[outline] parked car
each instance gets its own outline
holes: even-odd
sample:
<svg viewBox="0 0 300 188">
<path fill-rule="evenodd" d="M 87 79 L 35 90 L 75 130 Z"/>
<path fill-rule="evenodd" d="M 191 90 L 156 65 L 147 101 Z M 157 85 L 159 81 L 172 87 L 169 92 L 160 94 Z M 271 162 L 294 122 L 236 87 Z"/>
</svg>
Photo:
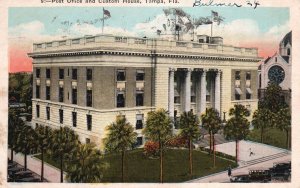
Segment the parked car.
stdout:
<svg viewBox="0 0 300 188">
<path fill-rule="evenodd" d="M 270 170 L 268 169 L 252 169 L 250 170 L 249 171 L 249 178 L 251 182 L 266 182 L 271 181 L 271 177 Z"/>
<path fill-rule="evenodd" d="M 16 180 L 16 182 L 40 182 L 40 179 L 35 177 L 26 177 L 28 178 L 24 178 Z"/>
<path fill-rule="evenodd" d="M 28 171 L 21 171 L 17 172 L 13 175 L 12 176 L 15 181 L 17 181 L 19 179 L 31 177 L 33 177 L 33 173 L 32 172 L 27 170 Z"/>
<path fill-rule="evenodd" d="M 248 183 L 250 182 L 249 175 L 250 174 L 244 174 L 240 175 L 233 176 L 230 178 L 230 182 L 237 183 Z"/>
<path fill-rule="evenodd" d="M 272 168 L 270 168 L 270 173 L 272 178 L 276 179 L 277 178 L 281 178 L 287 180 L 291 174 L 291 162 L 288 162 L 284 163 L 274 163 Z"/>
<path fill-rule="evenodd" d="M 20 171 L 23 171 L 25 169 L 23 167 L 19 167 L 18 166 L 8 169 L 8 175 L 11 176 Z"/>
</svg>

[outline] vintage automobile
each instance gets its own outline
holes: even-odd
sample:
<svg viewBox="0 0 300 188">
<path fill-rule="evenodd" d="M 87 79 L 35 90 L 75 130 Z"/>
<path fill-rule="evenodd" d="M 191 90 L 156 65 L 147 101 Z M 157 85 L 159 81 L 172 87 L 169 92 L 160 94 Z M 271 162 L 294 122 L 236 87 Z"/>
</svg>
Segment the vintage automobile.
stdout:
<svg viewBox="0 0 300 188">
<path fill-rule="evenodd" d="M 249 174 L 242 174 L 240 175 L 233 176 L 230 178 L 230 182 L 237 183 L 250 183 Z"/>
<path fill-rule="evenodd" d="M 283 179 L 287 180 L 291 174 L 291 162 L 285 162 L 283 163 L 274 163 L 272 168 L 268 169 L 270 170 L 271 177 L 274 179 Z"/>
<path fill-rule="evenodd" d="M 35 177 L 26 177 L 28 178 L 24 178 L 16 180 L 16 182 L 40 182 L 40 179 Z"/>
<path fill-rule="evenodd" d="M 17 172 L 13 175 L 12 176 L 13 180 L 16 181 L 20 179 L 31 177 L 33 177 L 33 173 L 31 171 L 25 170 L 27 171 L 21 171 Z"/>
<path fill-rule="evenodd" d="M 249 172 L 249 178 L 251 182 L 266 182 L 271 181 L 271 175 L 269 169 L 250 169 Z"/>
</svg>

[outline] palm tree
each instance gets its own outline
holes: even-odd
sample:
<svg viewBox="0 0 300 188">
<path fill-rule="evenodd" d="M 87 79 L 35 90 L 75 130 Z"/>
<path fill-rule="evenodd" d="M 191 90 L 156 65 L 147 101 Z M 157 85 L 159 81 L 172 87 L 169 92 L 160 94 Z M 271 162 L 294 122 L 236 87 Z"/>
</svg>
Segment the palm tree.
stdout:
<svg viewBox="0 0 300 188">
<path fill-rule="evenodd" d="M 100 182 L 103 175 L 103 171 L 107 166 L 107 164 L 102 162 L 102 157 L 99 150 L 95 148 L 95 145 L 91 143 L 87 144 L 80 144 L 77 151 L 75 151 L 74 156 L 73 156 L 71 161 L 72 161 L 68 167 L 68 171 L 67 178 L 70 182 L 83 183 L 96 183 Z"/>
<path fill-rule="evenodd" d="M 160 182 L 163 183 L 163 152 L 164 146 L 166 142 L 172 135 L 172 127 L 173 127 L 171 118 L 168 116 L 168 112 L 166 110 L 162 109 L 158 109 L 157 111 L 153 111 L 149 112 L 147 117 L 146 124 L 145 128 L 144 128 L 143 132 L 148 139 L 155 141 L 159 143 L 160 155 Z"/>
<path fill-rule="evenodd" d="M 52 130 L 49 126 L 37 125 L 36 124 L 35 131 L 37 135 L 37 140 L 39 149 L 41 152 L 41 181 L 43 181 L 44 177 L 44 151 L 47 149 L 51 146 L 51 142 Z"/>
<path fill-rule="evenodd" d="M 121 160 L 122 166 L 121 164 L 122 172 L 122 182 L 124 182 L 124 170 L 125 162 L 124 164 L 125 158 L 126 150 L 130 149 L 136 143 L 137 133 L 134 132 L 134 129 L 132 125 L 128 122 L 124 116 L 118 116 L 116 120 L 116 122 L 114 122 L 107 126 L 106 130 L 107 129 L 108 133 L 107 137 L 103 139 L 105 146 L 106 150 L 109 151 L 121 152 L 122 158 L 121 156 Z"/>
<path fill-rule="evenodd" d="M 10 160 L 13 161 L 13 154 L 17 139 L 17 131 L 19 123 L 19 120 L 17 116 L 15 111 L 13 110 L 9 110 L 8 125 L 8 145 L 11 151 L 11 155 Z"/>
<path fill-rule="evenodd" d="M 209 131 L 210 137 L 210 152 L 211 150 L 211 139 L 213 142 L 213 158 L 214 163 L 213 164 L 215 168 L 215 142 L 214 135 L 222 128 L 221 125 L 222 122 L 218 111 L 216 109 L 210 108 L 206 110 L 205 114 L 202 114 L 201 117 L 202 125 L 205 129 Z"/>
<path fill-rule="evenodd" d="M 285 131 L 286 133 L 286 146 L 288 150 L 289 148 L 289 131 L 291 127 L 291 113 L 289 108 L 283 108 L 276 113 L 275 118 L 276 119 L 275 124 L 279 129 Z"/>
<path fill-rule="evenodd" d="M 198 117 L 195 115 L 194 115 L 192 111 L 188 111 L 190 112 L 185 112 L 182 114 L 181 114 L 179 123 L 181 131 L 180 133 L 181 135 L 189 140 L 189 158 L 190 174 L 192 177 L 193 171 L 192 152 L 193 148 L 193 141 L 199 138 L 200 134 L 199 123 Z"/>
<path fill-rule="evenodd" d="M 73 130 L 67 127 L 60 127 L 60 129 L 57 129 L 53 131 L 52 142 L 51 151 L 54 157 L 55 158 L 59 158 L 60 160 L 60 169 L 61 173 L 60 174 L 60 179 L 62 183 L 63 181 L 63 180 L 64 161 L 72 158 L 73 153 L 77 150 L 80 143 L 78 136 Z M 64 165 L 67 167 L 70 164 L 68 163 Z"/>
<path fill-rule="evenodd" d="M 37 150 L 36 133 L 35 133 L 33 128 L 30 126 L 25 125 L 23 121 L 21 120 L 19 120 L 19 127 L 16 131 L 18 132 L 16 134 L 18 135 L 17 138 L 15 147 L 15 151 L 18 152 L 22 152 L 24 155 L 24 167 L 26 171 L 27 169 L 27 155 Z"/>
<path fill-rule="evenodd" d="M 265 129 L 272 126 L 274 122 L 274 113 L 268 109 L 266 108 L 260 108 L 254 112 L 253 117 L 252 123 L 256 129 L 260 129 L 261 131 L 261 143 L 263 143 L 263 139 L 265 131 Z"/>
<path fill-rule="evenodd" d="M 246 138 L 250 131 L 249 129 L 250 125 L 249 121 L 245 118 L 248 116 L 249 116 L 249 111 L 244 106 L 240 104 L 237 104 L 233 106 L 235 107 L 229 110 L 229 115 L 232 116 L 228 121 L 225 127 L 224 128 L 224 133 L 227 139 L 234 139 L 236 143 L 236 162 L 238 162 L 238 141 Z"/>
</svg>

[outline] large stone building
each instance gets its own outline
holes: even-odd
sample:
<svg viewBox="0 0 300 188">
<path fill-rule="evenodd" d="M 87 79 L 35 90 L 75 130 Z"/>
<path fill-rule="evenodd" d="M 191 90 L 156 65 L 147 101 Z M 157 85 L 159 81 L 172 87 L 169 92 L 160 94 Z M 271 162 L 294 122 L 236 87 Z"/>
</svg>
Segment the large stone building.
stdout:
<svg viewBox="0 0 300 188">
<path fill-rule="evenodd" d="M 215 107 L 223 117 L 224 112 L 228 114 L 229 109 L 238 103 L 246 106 L 252 113 L 257 107 L 257 64 L 260 60 L 257 49 L 236 47 L 225 45 L 220 37 L 205 41 L 202 36 L 198 36 L 198 42 L 126 37 L 107 35 L 98 35 L 79 38 L 69 39 L 33 44 L 33 52 L 28 55 L 33 58 L 33 123 L 48 125 L 55 127 L 68 126 L 74 129 L 79 135 L 83 142 L 95 142 L 101 146 L 101 140 L 105 135 L 105 127 L 116 119 L 117 115 L 124 115 L 133 126 L 138 134 L 137 144 L 142 145 L 144 141 L 143 135 L 141 133 L 148 112 L 160 108 L 167 109 L 171 117 L 177 117 L 184 111 L 192 110 L 199 115 L 204 112 L 207 107 Z M 213 43 L 206 43 L 213 40 Z"/>
<path fill-rule="evenodd" d="M 267 86 L 269 82 L 272 82 L 277 84 L 282 88 L 283 92 L 282 91 L 282 96 L 286 102 L 286 103 L 290 104 L 291 100 L 291 78 L 292 56 L 292 33 L 290 30 L 290 32 L 286 34 L 280 42 L 279 45 L 279 51 L 275 53 L 272 57 L 269 57 L 262 62 L 259 66 L 259 93 L 260 97 L 263 97 Z"/>
</svg>

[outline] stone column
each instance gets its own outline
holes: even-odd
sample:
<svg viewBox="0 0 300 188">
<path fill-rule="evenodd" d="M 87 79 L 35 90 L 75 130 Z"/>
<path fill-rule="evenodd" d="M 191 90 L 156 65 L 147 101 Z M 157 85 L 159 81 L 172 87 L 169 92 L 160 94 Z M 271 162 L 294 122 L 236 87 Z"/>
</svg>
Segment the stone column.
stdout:
<svg viewBox="0 0 300 188">
<path fill-rule="evenodd" d="M 221 100 L 220 102 L 221 86 L 221 82 L 220 80 L 221 72 L 219 69 L 216 74 L 215 81 L 215 103 L 214 101 L 215 105 L 215 109 L 220 113 L 221 113 L 220 110 L 220 106 Z"/>
<path fill-rule="evenodd" d="M 198 115 L 201 114 L 201 82 L 202 74 L 199 70 L 197 73 L 196 91 L 196 112 Z"/>
<path fill-rule="evenodd" d="M 169 71 L 169 86 L 168 93 L 169 91 L 168 96 L 169 96 L 168 105 L 169 116 L 173 118 L 174 118 L 174 79 L 175 69 L 170 68 Z"/>
<path fill-rule="evenodd" d="M 201 77 L 201 93 L 200 108 L 200 113 L 204 113 L 206 108 L 206 83 L 207 85 L 206 78 L 206 74 L 207 70 L 203 70 Z"/>
<path fill-rule="evenodd" d="M 191 101 L 190 103 L 191 99 L 191 69 L 187 69 L 185 77 L 185 82 L 184 86 L 185 94 L 184 111 L 186 112 L 190 111 L 191 107 Z"/>
</svg>

